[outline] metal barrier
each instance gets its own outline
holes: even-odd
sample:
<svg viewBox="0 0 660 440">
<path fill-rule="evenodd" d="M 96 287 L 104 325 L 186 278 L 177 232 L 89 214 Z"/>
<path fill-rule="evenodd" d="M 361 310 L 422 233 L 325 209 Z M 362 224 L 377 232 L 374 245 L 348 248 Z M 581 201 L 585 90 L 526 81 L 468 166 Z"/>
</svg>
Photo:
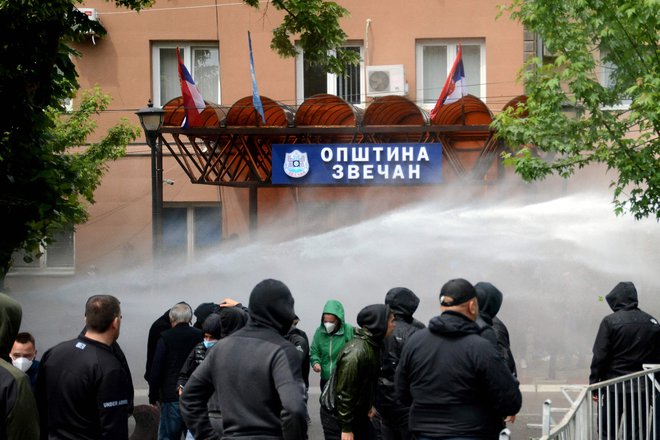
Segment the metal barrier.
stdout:
<svg viewBox="0 0 660 440">
<path fill-rule="evenodd" d="M 549 400 L 544 403 L 542 434 L 541 440 L 654 440 L 660 438 L 660 411 L 657 407 L 660 403 L 660 387 L 658 380 L 660 373 L 660 365 L 644 365 L 644 371 L 627 375 L 581 388 L 578 397 L 573 400 L 568 393 L 563 392 L 572 405 L 558 424 L 554 424 L 551 416 L 552 410 Z"/>
</svg>

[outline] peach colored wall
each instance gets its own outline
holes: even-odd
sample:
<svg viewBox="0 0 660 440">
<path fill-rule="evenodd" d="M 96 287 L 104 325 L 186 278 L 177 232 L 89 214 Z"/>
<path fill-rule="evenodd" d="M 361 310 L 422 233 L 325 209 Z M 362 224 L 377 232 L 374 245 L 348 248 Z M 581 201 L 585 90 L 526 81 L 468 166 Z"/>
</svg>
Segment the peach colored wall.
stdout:
<svg viewBox="0 0 660 440">
<path fill-rule="evenodd" d="M 292 105 L 296 99 L 295 76 L 295 60 L 281 58 L 270 49 L 271 30 L 280 23 L 282 15 L 271 5 L 258 11 L 235 0 L 218 0 L 217 15 L 213 3 L 206 0 L 157 1 L 153 8 L 138 13 L 116 8 L 112 2 L 89 0 L 84 5 L 96 9 L 109 34 L 94 43 L 90 40 L 77 46 L 84 56 L 77 61 L 81 87 L 86 88 L 98 84 L 113 97 L 112 113 L 103 114 L 101 125 L 106 126 L 122 116 L 136 122 L 134 111 L 147 103 L 152 89 L 150 44 L 154 41 L 219 41 L 221 77 L 222 104 L 230 105 L 251 93 L 251 85 L 247 44 L 247 30 L 251 30 L 255 63 L 260 93 L 273 99 Z M 486 59 L 487 95 L 493 102 L 492 111 L 500 110 L 505 101 L 501 97 L 513 97 L 522 93 L 522 86 L 515 82 L 516 74 L 523 61 L 523 31 L 521 26 L 504 16 L 496 20 L 498 0 L 464 0 L 459 2 L 431 0 L 345 0 L 338 2 L 350 10 L 350 16 L 341 21 L 349 40 L 365 42 L 366 19 L 372 20 L 367 40 L 369 45 L 367 65 L 404 64 L 410 99 L 415 99 L 415 45 L 417 40 L 437 38 L 478 38 L 486 41 Z"/>
</svg>

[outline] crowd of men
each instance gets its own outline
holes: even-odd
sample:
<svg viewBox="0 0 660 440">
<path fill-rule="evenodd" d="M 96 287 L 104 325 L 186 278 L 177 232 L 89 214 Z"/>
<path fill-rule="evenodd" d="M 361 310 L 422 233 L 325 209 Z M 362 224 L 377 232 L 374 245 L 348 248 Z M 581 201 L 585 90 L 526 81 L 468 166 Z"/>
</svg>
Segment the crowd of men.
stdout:
<svg viewBox="0 0 660 440">
<path fill-rule="evenodd" d="M 409 288 L 397 287 L 387 292 L 383 303 L 367 305 L 358 313 L 355 327 L 347 322 L 341 302 L 332 299 L 325 304 L 311 343 L 304 332 L 297 328 L 293 294 L 283 282 L 269 278 L 253 287 L 247 307 L 229 298 L 220 304 L 204 303 L 194 310 L 185 302 L 176 303 L 152 324 L 148 337 L 145 379 L 149 382 L 149 403 L 159 410 L 158 440 L 241 438 L 262 440 L 307 439 L 310 420 L 307 407 L 310 370 L 321 374 L 321 420 L 325 440 L 426 440 L 435 439 L 458 440 L 496 439 L 521 408 L 522 399 L 506 326 L 497 317 L 504 295 L 490 283 L 472 283 L 458 277 L 445 283 L 439 292 L 440 313 L 425 325 L 413 317 L 420 300 Z M 129 440 L 128 419 L 134 408 L 134 390 L 128 363 L 118 343 L 122 319 L 120 301 L 112 295 L 93 295 L 85 304 L 85 326 L 77 337 L 51 347 L 38 362 L 34 337 L 21 330 L 21 307 L 14 299 L 0 293 L 0 439 L 96 439 Z M 614 313 L 603 318 L 594 346 L 590 384 L 641 370 L 644 363 L 660 363 L 660 323 L 638 308 L 637 291 L 631 282 L 618 283 L 606 298 Z M 620 411 L 615 401 L 606 411 Z"/>
</svg>

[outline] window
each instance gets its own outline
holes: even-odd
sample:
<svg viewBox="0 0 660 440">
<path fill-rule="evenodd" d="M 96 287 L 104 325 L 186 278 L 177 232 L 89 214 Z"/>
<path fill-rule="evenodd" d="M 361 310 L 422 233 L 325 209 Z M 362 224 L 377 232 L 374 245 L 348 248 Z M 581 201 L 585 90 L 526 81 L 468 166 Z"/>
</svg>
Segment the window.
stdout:
<svg viewBox="0 0 660 440">
<path fill-rule="evenodd" d="M 217 204 L 199 204 L 195 205 L 186 205 L 164 206 L 163 211 L 163 250 L 165 254 L 176 254 L 192 258 L 199 252 L 217 246 L 221 243 L 222 231 L 221 206 Z"/>
<path fill-rule="evenodd" d="M 49 275 L 73 275 L 75 268 L 75 233 L 72 225 L 62 231 L 54 233 L 53 242 L 47 246 L 42 248 L 43 253 L 39 258 L 35 258 L 30 262 L 24 262 L 25 253 L 22 251 L 15 252 L 13 256 L 13 263 L 10 274 Z"/>
<path fill-rule="evenodd" d="M 600 56 L 600 64 L 599 81 L 602 86 L 609 89 L 615 89 L 616 85 L 614 75 L 618 66 L 611 61 L 606 59 L 607 55 L 607 51 L 601 51 Z M 632 101 L 631 99 L 621 99 L 619 103 L 611 106 L 603 108 L 606 110 L 620 110 L 629 108 Z"/>
<path fill-rule="evenodd" d="M 417 101 L 431 108 L 436 103 L 456 56 L 459 40 L 424 40 L 417 43 L 416 67 Z M 486 101 L 486 81 L 485 44 L 479 41 L 465 40 L 462 43 L 462 56 L 468 93 Z"/>
<path fill-rule="evenodd" d="M 363 94 L 364 86 L 363 71 L 364 67 L 363 62 L 363 52 L 362 45 L 348 45 L 343 48 L 360 53 L 360 65 L 349 66 L 345 74 L 340 75 L 330 74 L 322 71 L 320 67 L 313 65 L 305 60 L 304 55 L 301 50 L 296 59 L 297 95 L 297 103 L 300 104 L 307 98 L 316 94 L 323 93 L 333 94 L 353 104 L 361 104 L 364 100 Z"/>
<path fill-rule="evenodd" d="M 154 105 L 162 106 L 170 100 L 181 95 L 181 91 L 178 73 L 178 64 L 176 48 L 179 47 L 181 58 L 191 74 L 201 94 L 206 101 L 221 103 L 219 59 L 219 50 L 217 44 L 209 44 L 198 43 L 194 45 L 183 43 L 154 43 L 152 50 L 153 89 Z"/>
<path fill-rule="evenodd" d="M 357 223 L 363 218 L 364 209 L 364 204 L 358 202 L 340 201 L 327 202 L 309 201 L 301 202 L 297 205 L 298 211 L 298 226 L 300 233 L 312 234 L 321 233 Z"/>
</svg>

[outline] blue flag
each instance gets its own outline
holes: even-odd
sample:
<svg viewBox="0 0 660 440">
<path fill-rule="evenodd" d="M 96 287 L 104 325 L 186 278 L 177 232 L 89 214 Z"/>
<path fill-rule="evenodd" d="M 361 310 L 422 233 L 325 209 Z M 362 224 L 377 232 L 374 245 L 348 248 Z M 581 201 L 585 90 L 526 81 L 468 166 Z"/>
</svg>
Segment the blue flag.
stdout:
<svg viewBox="0 0 660 440">
<path fill-rule="evenodd" d="M 250 33 L 248 30 L 249 57 L 250 55 L 250 66 L 252 82 L 253 96 L 253 105 L 258 112 L 261 116 L 264 126 L 266 123 L 266 121 L 262 103 L 258 90 L 253 58 L 251 39 Z"/>
</svg>

